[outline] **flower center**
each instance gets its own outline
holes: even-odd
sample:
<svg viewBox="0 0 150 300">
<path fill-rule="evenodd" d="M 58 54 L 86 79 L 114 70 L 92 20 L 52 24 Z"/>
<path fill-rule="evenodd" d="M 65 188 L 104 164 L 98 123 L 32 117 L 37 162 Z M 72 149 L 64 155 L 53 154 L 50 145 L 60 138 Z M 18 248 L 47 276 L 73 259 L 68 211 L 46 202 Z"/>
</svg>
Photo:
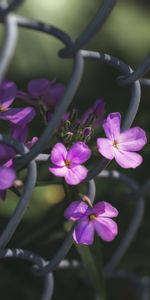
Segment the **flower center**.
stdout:
<svg viewBox="0 0 150 300">
<path fill-rule="evenodd" d="M 89 216 L 89 220 L 95 220 L 96 218 L 96 214 L 92 214 Z"/>
<path fill-rule="evenodd" d="M 115 139 L 112 143 L 112 147 L 113 146 L 118 149 L 119 149 L 119 144 Z"/>
<path fill-rule="evenodd" d="M 4 112 L 8 110 L 8 108 L 4 108 L 4 107 L 0 105 L 0 112 Z"/>
<path fill-rule="evenodd" d="M 69 167 L 71 163 L 71 161 L 67 160 L 65 160 L 65 166 Z"/>
</svg>

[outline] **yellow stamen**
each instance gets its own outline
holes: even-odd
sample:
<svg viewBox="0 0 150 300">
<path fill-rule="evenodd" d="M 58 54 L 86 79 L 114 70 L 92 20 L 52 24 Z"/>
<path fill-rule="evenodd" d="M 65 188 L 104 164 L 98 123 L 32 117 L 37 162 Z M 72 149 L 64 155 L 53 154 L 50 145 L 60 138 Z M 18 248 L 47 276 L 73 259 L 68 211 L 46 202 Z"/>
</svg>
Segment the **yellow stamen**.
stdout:
<svg viewBox="0 0 150 300">
<path fill-rule="evenodd" d="M 8 110 L 8 108 L 3 108 L 5 107 L 0 106 L 0 112 L 4 112 Z"/>
<path fill-rule="evenodd" d="M 65 166 L 69 167 L 71 163 L 69 160 L 65 160 Z"/>
<path fill-rule="evenodd" d="M 115 139 L 112 143 L 112 147 L 113 146 L 118 149 L 119 148 L 119 144 Z"/>
<path fill-rule="evenodd" d="M 95 214 L 91 214 L 89 217 L 90 220 L 95 220 L 96 219 L 96 215 Z"/>
</svg>

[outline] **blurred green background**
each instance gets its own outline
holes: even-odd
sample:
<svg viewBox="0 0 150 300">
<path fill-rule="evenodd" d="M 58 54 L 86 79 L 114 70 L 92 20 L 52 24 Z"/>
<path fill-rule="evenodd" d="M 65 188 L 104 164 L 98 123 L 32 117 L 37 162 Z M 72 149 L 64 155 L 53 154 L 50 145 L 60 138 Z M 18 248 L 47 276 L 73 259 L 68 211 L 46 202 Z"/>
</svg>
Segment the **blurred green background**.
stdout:
<svg viewBox="0 0 150 300">
<path fill-rule="evenodd" d="M 9 247 L 21 247 L 32 250 L 46 258 L 51 258 L 62 243 L 65 235 L 63 212 L 68 202 L 62 185 L 57 185 L 54 179 L 47 171 L 48 165 L 40 165 L 38 171 L 38 180 L 47 182 L 45 186 L 40 186 L 36 188 L 26 214 L 10 243 Z M 141 62 L 150 49 L 150 0 L 119 0 L 106 23 L 85 48 L 110 54 L 118 57 L 135 69 Z M 18 87 L 25 91 L 28 81 L 34 78 L 43 78 L 54 79 L 67 85 L 72 69 L 72 59 L 59 59 L 58 52 L 64 45 L 53 37 L 26 29 L 20 29 L 17 48 L 6 77 L 16 82 Z M 78 37 L 90 20 L 94 17 L 102 2 L 98 0 L 50 0 L 26 0 L 22 6 L 18 9 L 17 13 L 27 17 L 57 26 L 74 38 Z M 86 62 L 83 77 L 78 91 L 75 96 L 73 104 L 82 112 L 98 98 L 102 98 L 106 103 L 106 112 L 119 111 L 125 116 L 130 98 L 130 88 L 118 87 L 116 83 L 118 72 L 110 67 L 93 62 Z M 30 267 L 26 262 L 10 261 L 0 263 L 0 270 L 2 278 L 0 282 L 0 292 L 2 300 L 31 299 L 41 300 L 42 286 L 42 280 L 31 275 Z M 102 250 L 104 261 L 107 262 L 126 230 L 134 208 L 134 204 L 128 200 L 128 190 L 122 184 L 101 180 L 96 182 L 97 190 L 96 200 L 106 199 L 114 204 L 121 211 L 118 219 L 119 227 L 119 237 L 111 244 L 102 243 Z M 149 219 L 150 211 L 150 204 L 147 200 L 145 216 L 142 225 L 131 246 L 122 261 L 121 266 L 134 271 L 142 278 L 150 275 L 150 223 Z M 90 277 L 86 272 L 67 270 L 54 272 L 56 281 L 53 300 L 66 299 L 95 299 Z M 113 280 L 106 284 L 107 300 L 132 300 L 143 299 L 140 291 L 125 280 Z M 142 152 L 144 157 L 144 163 L 136 170 L 122 170 L 114 163 L 110 165 L 109 169 L 117 169 L 131 176 L 142 185 L 150 175 L 150 150 L 149 143 Z M 143 127 L 149 136 L 150 128 L 149 118 L 150 104 L 150 89 L 142 87 L 142 98 L 141 105 L 136 118 L 134 124 Z M 17 197 L 10 191 L 7 201 L 0 203 L 0 225 L 3 230 L 17 202 Z M 38 120 L 31 124 L 30 131 L 35 135 L 39 135 L 43 129 Z M 69 254 L 69 258 L 78 258 L 79 255 L 75 246 Z M 69 195 L 71 200 L 76 199 L 76 189 L 70 188 Z M 98 262 L 100 258 L 98 255 L 94 257 Z M 3 34 L 3 24 L 0 28 Z M 2 33 L 1 35 L 1 46 L 2 44 Z"/>
</svg>

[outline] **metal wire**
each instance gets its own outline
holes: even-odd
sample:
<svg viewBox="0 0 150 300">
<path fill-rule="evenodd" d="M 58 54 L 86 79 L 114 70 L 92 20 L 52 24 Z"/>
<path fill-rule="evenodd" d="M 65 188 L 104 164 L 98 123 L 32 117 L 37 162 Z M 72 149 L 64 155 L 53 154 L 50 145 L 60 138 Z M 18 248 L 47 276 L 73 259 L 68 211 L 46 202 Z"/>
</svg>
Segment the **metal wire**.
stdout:
<svg viewBox="0 0 150 300">
<path fill-rule="evenodd" d="M 0 135 L 0 142 L 13 147 L 18 154 L 15 161 L 15 165 L 16 171 L 23 168 L 27 168 L 27 173 L 23 191 L 15 210 L 0 237 L 0 259 L 5 258 L 16 258 L 29 261 L 34 265 L 33 270 L 35 275 L 40 276 L 45 276 L 45 282 L 43 291 L 42 300 L 48 300 L 52 298 L 54 285 L 53 276 L 52 272 L 60 266 L 66 265 L 65 258 L 73 244 L 72 234 L 73 226 L 65 240 L 58 250 L 55 255 L 50 261 L 46 261 L 41 257 L 29 251 L 21 249 L 4 249 L 15 232 L 25 212 L 37 179 L 37 164 L 46 162 L 49 158 L 49 155 L 42 153 L 53 135 L 55 130 L 59 126 L 61 118 L 73 100 L 74 96 L 78 90 L 84 69 L 84 61 L 90 60 L 109 65 L 118 70 L 120 75 L 115 81 L 120 85 L 130 85 L 131 91 L 131 97 L 128 109 L 123 121 L 122 132 L 131 126 L 138 111 L 141 95 L 140 83 L 144 86 L 150 87 L 150 79 L 142 78 L 150 68 L 150 55 L 149 53 L 136 70 L 132 70 L 131 67 L 118 58 L 110 55 L 93 51 L 89 51 L 81 49 L 91 40 L 96 33 L 108 19 L 109 15 L 117 2 L 116 0 L 104 0 L 96 16 L 79 36 L 75 39 L 71 37 L 65 32 L 55 26 L 32 20 L 11 13 L 22 4 L 24 0 L 14 0 L 9 3 L 0 1 L 0 22 L 4 24 L 4 39 L 0 54 L 0 82 L 4 79 L 16 49 L 18 38 L 18 31 L 20 27 L 41 32 L 49 35 L 60 40 L 64 44 L 65 48 L 59 50 L 58 54 L 62 59 L 69 58 L 73 61 L 73 67 L 69 82 L 66 87 L 65 92 L 53 116 L 38 141 L 30 151 L 16 140 L 1 134 Z M 120 273 L 116 269 L 131 243 L 142 221 L 144 212 L 144 198 L 150 191 L 150 179 L 141 187 L 132 179 L 127 176 L 116 171 L 111 171 L 104 170 L 110 163 L 107 159 L 103 159 L 97 164 L 93 165 L 86 179 L 87 189 L 86 193 L 93 203 L 95 197 L 96 191 L 94 179 L 96 177 L 123 181 L 131 190 L 129 198 L 135 201 L 135 210 L 129 227 L 123 239 L 110 260 L 104 269 L 104 274 L 109 276 Z"/>
<path fill-rule="evenodd" d="M 42 267 L 46 265 L 46 261 L 41 257 L 40 256 L 33 253 L 33 252 L 21 249 L 5 249 L 0 252 L 0 259 L 4 258 L 6 259 L 11 258 L 15 258 L 25 260 L 31 262 L 37 266 L 39 267 L 43 266 Z M 54 280 L 52 272 L 45 275 L 44 290 L 41 300 L 49 300 L 52 298 L 54 286 Z"/>
<path fill-rule="evenodd" d="M 4 37 L 4 41 L 3 46 L 1 51 L 0 60 L 0 83 L 4 78 L 5 72 L 6 72 L 9 65 L 13 56 L 14 52 L 16 48 L 17 39 L 18 35 L 18 29 L 15 15 L 9 14 L 6 17 L 5 33 Z"/>
<path fill-rule="evenodd" d="M 79 36 L 71 46 L 61 50 L 60 51 L 59 53 L 61 57 L 67 57 L 71 56 L 76 53 L 76 51 L 82 48 L 95 34 L 102 26 L 107 19 L 115 4 L 117 0 L 104 0 L 103 3 L 103 4 L 98 13 L 94 19 L 87 27 L 83 33 Z"/>
<path fill-rule="evenodd" d="M 35 161 L 31 161 L 28 166 L 27 171 L 27 177 L 22 194 L 17 206 L 8 223 L 3 232 L 0 236 L 0 249 L 3 249 L 7 244 L 11 238 L 20 222 L 21 221 L 24 214 L 31 198 L 34 187 L 36 183 L 37 175 L 37 170 Z M 21 154 L 25 153 L 28 151 L 26 147 L 22 145 L 20 145 L 14 140 L 9 139 L 6 137 L 1 135 L 0 138 L 0 143 L 4 142 L 8 145 L 12 146 L 16 149 L 14 150 L 19 150 L 20 155 Z"/>
</svg>

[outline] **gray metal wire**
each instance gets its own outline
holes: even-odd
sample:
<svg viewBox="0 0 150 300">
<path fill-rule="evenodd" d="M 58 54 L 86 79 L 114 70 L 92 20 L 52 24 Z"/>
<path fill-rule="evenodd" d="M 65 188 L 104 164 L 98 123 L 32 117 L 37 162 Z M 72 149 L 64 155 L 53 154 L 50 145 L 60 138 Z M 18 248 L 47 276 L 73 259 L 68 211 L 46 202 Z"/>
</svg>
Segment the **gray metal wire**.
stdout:
<svg viewBox="0 0 150 300">
<path fill-rule="evenodd" d="M 30 151 L 16 140 L 0 134 L 0 142 L 8 145 L 14 148 L 18 154 L 15 163 L 16 170 L 27 168 L 27 173 L 24 188 L 15 210 L 0 237 L 0 259 L 5 258 L 16 258 L 29 261 L 34 265 L 33 270 L 34 274 L 38 276 L 45 276 L 45 284 L 41 300 L 47 300 L 52 298 L 54 285 L 53 276 L 52 272 L 61 265 L 73 244 L 72 233 L 73 227 L 55 255 L 50 261 L 46 261 L 41 257 L 29 251 L 21 249 L 5 249 L 20 222 L 21 221 L 31 197 L 32 192 L 36 183 L 37 165 L 40 162 L 44 163 L 49 159 L 49 155 L 42 154 L 48 142 L 52 137 L 56 128 L 59 126 L 61 118 L 73 100 L 73 98 L 79 87 L 84 68 L 84 61 L 90 60 L 109 65 L 118 70 L 120 74 L 116 81 L 119 85 L 130 85 L 131 91 L 131 97 L 128 109 L 123 121 L 122 131 L 128 129 L 132 124 L 137 113 L 141 96 L 141 90 L 140 85 L 150 87 L 150 80 L 143 77 L 150 68 L 150 55 L 149 53 L 136 70 L 132 70 L 131 67 L 118 58 L 110 55 L 93 51 L 82 50 L 107 20 L 113 8 L 117 2 L 116 0 L 104 0 L 96 16 L 80 35 L 75 40 L 62 30 L 54 26 L 19 16 L 12 12 L 22 4 L 24 0 L 15 0 L 4 6 L 0 0 L 0 22 L 4 24 L 5 31 L 4 35 L 4 39 L 0 55 L 0 82 L 4 79 L 14 54 L 17 44 L 19 27 L 37 31 L 53 36 L 61 41 L 65 47 L 59 50 L 58 55 L 64 59 L 69 58 L 73 60 L 73 67 L 70 79 L 66 87 L 65 92 L 57 108 L 53 117 L 50 121 L 36 144 Z M 110 164 L 108 160 L 102 159 L 99 164 L 94 165 L 91 169 L 86 179 L 87 189 L 86 193 L 93 203 L 96 192 L 94 180 L 96 176 L 108 179 L 122 180 L 131 190 L 130 198 L 136 201 L 135 211 L 127 232 L 110 260 L 104 269 L 104 274 L 108 276 L 113 273 L 117 272 L 116 269 L 131 243 L 141 223 L 144 212 L 144 198 L 150 191 L 150 179 L 141 187 L 132 179 L 125 175 L 114 171 L 111 172 L 103 170 Z"/>
</svg>

